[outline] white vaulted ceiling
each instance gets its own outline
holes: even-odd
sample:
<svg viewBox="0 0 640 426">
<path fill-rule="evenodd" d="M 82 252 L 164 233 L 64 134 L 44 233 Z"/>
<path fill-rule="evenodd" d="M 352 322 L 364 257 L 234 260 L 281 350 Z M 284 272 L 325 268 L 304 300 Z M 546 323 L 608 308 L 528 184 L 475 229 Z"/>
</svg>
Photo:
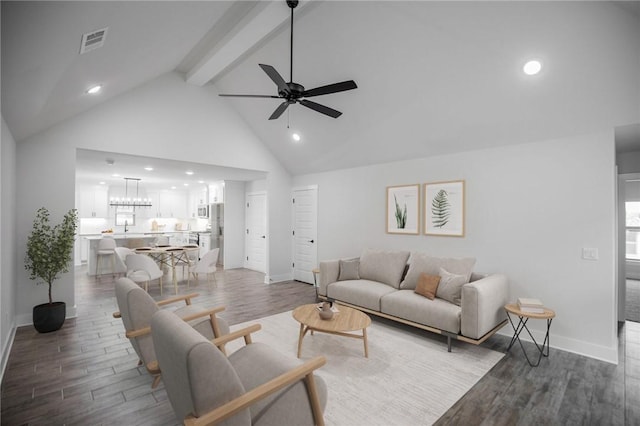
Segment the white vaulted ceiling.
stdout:
<svg viewBox="0 0 640 426">
<path fill-rule="evenodd" d="M 304 2 L 296 9 L 293 80 L 310 88 L 353 78 L 359 86 L 356 90 L 312 98 L 344 113 L 336 120 L 295 104 L 279 120 L 267 120 L 280 101 L 273 99 L 225 99 L 292 174 L 329 170 L 607 130 L 640 122 L 640 2 L 526 2 L 318 1 Z M 219 93 L 276 94 L 275 85 L 257 65 L 271 64 L 289 81 L 289 10 L 284 2 L 2 2 L 2 114 L 16 139 L 21 140 L 167 72 L 180 71 L 191 85 L 214 85 Z M 84 55 L 78 55 L 81 34 L 109 26 L 105 47 Z M 525 61 L 535 57 L 544 62 L 541 74 L 529 78 L 520 71 Z M 106 84 L 103 95 L 89 98 L 82 93 L 92 81 Z M 303 135 L 301 143 L 293 143 L 289 135 L 293 129 Z"/>
</svg>

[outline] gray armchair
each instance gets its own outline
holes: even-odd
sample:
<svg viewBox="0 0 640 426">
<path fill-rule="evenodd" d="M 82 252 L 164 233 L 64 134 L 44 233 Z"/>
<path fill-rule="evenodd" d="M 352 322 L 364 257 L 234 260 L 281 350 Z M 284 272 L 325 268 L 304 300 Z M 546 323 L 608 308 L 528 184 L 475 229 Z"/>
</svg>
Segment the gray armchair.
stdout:
<svg viewBox="0 0 640 426">
<path fill-rule="evenodd" d="M 152 315 L 161 309 L 159 307 L 178 302 L 183 302 L 187 305 L 173 311 L 179 318 L 208 339 L 219 337 L 229 332 L 229 326 L 222 318 L 218 318 L 216 314 L 224 310 L 224 306 L 210 309 L 191 304 L 191 299 L 196 298 L 198 294 L 179 296 L 157 302 L 137 284 L 128 278 L 123 278 L 116 279 L 115 288 L 116 298 L 120 311 L 113 314 L 114 318 L 121 318 L 126 331 L 126 335 L 140 359 L 140 363 L 145 365 L 146 369 L 154 378 L 152 388 L 156 387 L 160 380 L 161 374 L 156 358 L 150 327 Z"/>
<path fill-rule="evenodd" d="M 323 411 L 326 404 L 327 392 L 325 382 L 313 374 L 314 370 L 325 364 L 327 359 L 320 356 L 303 363 L 295 358 L 278 353 L 264 343 L 252 343 L 250 333 L 261 329 L 258 324 L 209 341 L 187 325 L 171 312 L 159 311 L 152 318 L 152 336 L 168 397 L 178 420 L 187 425 L 211 424 L 238 425 L 324 425 Z M 246 345 L 227 357 L 220 349 L 225 343 L 244 336 Z"/>
</svg>

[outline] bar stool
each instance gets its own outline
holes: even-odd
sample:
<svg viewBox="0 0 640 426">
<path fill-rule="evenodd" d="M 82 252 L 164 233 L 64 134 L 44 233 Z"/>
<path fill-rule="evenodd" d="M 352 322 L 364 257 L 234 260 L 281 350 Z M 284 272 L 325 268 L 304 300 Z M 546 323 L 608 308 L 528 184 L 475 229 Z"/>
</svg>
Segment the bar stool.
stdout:
<svg viewBox="0 0 640 426">
<path fill-rule="evenodd" d="M 116 243 L 114 239 L 109 237 L 104 237 L 99 241 L 97 253 L 96 270 L 96 276 L 101 275 L 100 270 L 101 258 L 108 256 L 112 257 L 111 258 L 111 265 L 112 263 L 111 273 L 115 275 L 115 258 L 116 254 L 115 250 L 116 246 Z"/>
</svg>

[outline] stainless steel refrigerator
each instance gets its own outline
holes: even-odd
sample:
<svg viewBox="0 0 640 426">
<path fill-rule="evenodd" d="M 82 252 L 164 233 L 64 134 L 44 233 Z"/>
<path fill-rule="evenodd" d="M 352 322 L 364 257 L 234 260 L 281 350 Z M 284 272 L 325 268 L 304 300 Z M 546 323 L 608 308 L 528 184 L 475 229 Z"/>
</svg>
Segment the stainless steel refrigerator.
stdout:
<svg viewBox="0 0 640 426">
<path fill-rule="evenodd" d="M 209 225 L 211 232 L 211 249 L 219 248 L 218 264 L 223 264 L 224 254 L 224 203 L 215 203 L 209 205 Z"/>
</svg>

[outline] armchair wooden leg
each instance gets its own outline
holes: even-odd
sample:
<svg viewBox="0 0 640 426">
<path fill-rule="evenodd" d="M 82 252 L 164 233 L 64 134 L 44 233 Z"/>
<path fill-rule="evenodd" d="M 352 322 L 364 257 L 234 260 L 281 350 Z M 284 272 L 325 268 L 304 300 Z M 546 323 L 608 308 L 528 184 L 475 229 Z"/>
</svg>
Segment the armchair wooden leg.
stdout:
<svg viewBox="0 0 640 426">
<path fill-rule="evenodd" d="M 151 386 L 152 389 L 155 389 L 158 385 L 161 379 L 161 375 L 155 375 L 154 378 L 153 382 Z"/>
<path fill-rule="evenodd" d="M 318 426 L 324 426 L 323 412 L 321 406 L 317 390 L 313 373 L 309 373 L 309 374 L 305 376 L 304 381 L 307 389 L 315 423 Z"/>
</svg>

